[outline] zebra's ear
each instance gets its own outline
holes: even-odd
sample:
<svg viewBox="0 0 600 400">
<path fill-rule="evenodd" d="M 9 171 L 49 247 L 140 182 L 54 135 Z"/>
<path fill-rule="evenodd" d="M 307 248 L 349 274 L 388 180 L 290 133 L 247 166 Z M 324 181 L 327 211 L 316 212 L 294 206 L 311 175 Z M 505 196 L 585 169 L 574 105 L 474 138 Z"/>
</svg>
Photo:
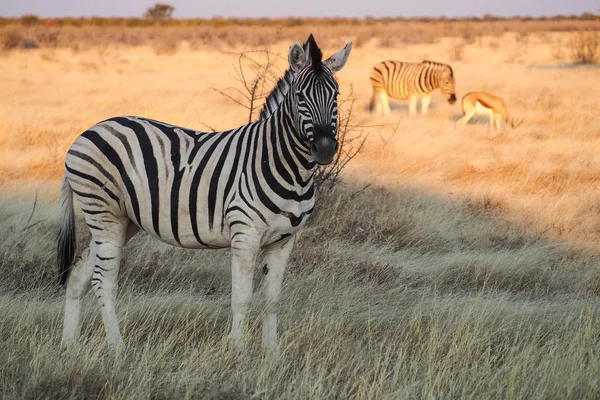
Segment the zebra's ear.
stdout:
<svg viewBox="0 0 600 400">
<path fill-rule="evenodd" d="M 288 56 L 288 60 L 291 68 L 296 73 L 302 70 L 308 63 L 304 49 L 300 44 L 296 42 L 290 48 Z"/>
<path fill-rule="evenodd" d="M 352 47 L 352 41 L 350 41 L 345 47 L 334 54 L 331 57 L 324 61 L 324 64 L 334 73 L 342 69 L 346 63 L 350 54 Z"/>
</svg>

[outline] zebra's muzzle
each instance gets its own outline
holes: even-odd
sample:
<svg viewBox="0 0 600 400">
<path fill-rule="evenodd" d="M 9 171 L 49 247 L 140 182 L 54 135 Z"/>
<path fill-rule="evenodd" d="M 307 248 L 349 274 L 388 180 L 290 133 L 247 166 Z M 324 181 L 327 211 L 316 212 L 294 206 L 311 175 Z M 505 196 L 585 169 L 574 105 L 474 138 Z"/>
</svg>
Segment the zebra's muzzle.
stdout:
<svg viewBox="0 0 600 400">
<path fill-rule="evenodd" d="M 337 152 L 339 145 L 336 139 L 329 138 L 321 138 L 312 143 L 310 148 L 312 156 L 318 164 L 323 165 L 327 165 L 332 162 L 334 157 Z"/>
<path fill-rule="evenodd" d="M 449 104 L 453 104 L 455 103 L 457 99 L 455 94 L 453 93 L 449 96 L 448 100 Z"/>
</svg>

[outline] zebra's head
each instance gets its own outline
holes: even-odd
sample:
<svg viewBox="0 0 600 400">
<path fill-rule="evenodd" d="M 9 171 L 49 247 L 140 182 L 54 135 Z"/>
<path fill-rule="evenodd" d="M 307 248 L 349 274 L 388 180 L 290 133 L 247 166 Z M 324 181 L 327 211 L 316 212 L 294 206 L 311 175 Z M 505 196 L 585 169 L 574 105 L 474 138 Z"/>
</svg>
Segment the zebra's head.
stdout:
<svg viewBox="0 0 600 400">
<path fill-rule="evenodd" d="M 446 66 L 443 71 L 441 81 L 440 88 L 442 92 L 446 97 L 449 103 L 450 104 L 454 104 L 457 100 L 455 92 L 455 81 L 452 68 L 450 66 Z"/>
<path fill-rule="evenodd" d="M 333 74 L 343 68 L 351 52 L 352 42 L 348 43 L 345 47 L 334 54 L 328 60 L 322 61 L 322 53 L 311 34 L 304 46 L 294 43 L 290 48 L 288 56 L 290 67 L 296 75 L 291 87 L 291 91 L 296 129 L 300 136 L 300 139 L 310 146 L 310 154 L 318 164 L 325 165 L 331 163 L 339 147 L 336 138 L 338 127 L 338 116 L 337 97 L 339 93 L 338 85 Z"/>
</svg>

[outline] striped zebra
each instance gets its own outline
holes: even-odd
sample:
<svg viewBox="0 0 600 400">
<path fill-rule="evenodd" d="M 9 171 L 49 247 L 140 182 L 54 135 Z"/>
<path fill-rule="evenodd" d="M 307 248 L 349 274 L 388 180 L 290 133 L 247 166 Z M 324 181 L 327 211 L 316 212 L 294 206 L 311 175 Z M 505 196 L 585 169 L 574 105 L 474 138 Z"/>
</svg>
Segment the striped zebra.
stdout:
<svg viewBox="0 0 600 400">
<path fill-rule="evenodd" d="M 262 343 L 265 348 L 277 349 L 277 310 L 284 272 L 294 243 L 295 235 L 313 211 L 315 202 L 313 175 L 317 165 L 330 164 L 338 149 L 336 137 L 338 118 L 337 102 L 338 86 L 333 74 L 343 68 L 351 52 L 352 42 L 323 62 L 321 51 L 311 34 L 304 46 L 294 42 L 287 57 L 294 77 L 280 105 L 266 113 L 264 118 L 232 130 L 216 133 L 205 133 L 139 117 L 116 117 L 96 124 L 80 135 L 68 150 L 61 192 L 61 214 L 58 241 L 58 260 L 61 283 L 67 282 L 62 344 L 68 348 L 77 341 L 80 333 L 80 315 L 81 301 L 90 281 L 100 307 L 109 346 L 116 347 L 123 345 L 115 307 L 117 278 L 124 245 L 141 229 L 163 242 L 186 248 L 232 248 L 232 326 L 228 336 L 241 348 L 248 302 L 251 298 L 254 266 L 261 252 L 264 275 L 263 298 L 266 313 L 262 322 Z M 85 221 L 91 233 L 91 240 L 80 261 L 71 268 L 76 246 L 73 192 L 80 203 Z"/>
<path fill-rule="evenodd" d="M 378 115 L 390 113 L 389 98 L 404 99 L 409 99 L 409 115 L 416 115 L 417 100 L 421 98 L 421 105 L 422 115 L 427 115 L 432 93 L 437 88 L 447 97 L 449 104 L 454 104 L 456 100 L 455 89 L 455 80 L 452 68 L 446 64 L 426 60 L 419 63 L 413 63 L 398 61 L 382 61 L 374 66 L 370 76 L 372 88 L 372 94 L 369 107 L 371 111 L 375 110 Z"/>
</svg>

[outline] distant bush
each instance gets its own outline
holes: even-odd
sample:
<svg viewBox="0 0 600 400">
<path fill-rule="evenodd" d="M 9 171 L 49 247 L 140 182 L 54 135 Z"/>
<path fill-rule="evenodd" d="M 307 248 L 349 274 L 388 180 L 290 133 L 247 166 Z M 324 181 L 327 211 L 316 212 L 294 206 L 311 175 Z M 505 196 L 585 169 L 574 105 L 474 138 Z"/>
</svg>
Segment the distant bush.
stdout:
<svg viewBox="0 0 600 400">
<path fill-rule="evenodd" d="M 144 15 L 145 18 L 160 19 L 170 19 L 175 9 L 174 7 L 168 4 L 164 3 L 156 3 L 156 4 L 148 8 Z"/>
<path fill-rule="evenodd" d="M 570 40 L 569 45 L 571 52 L 573 62 L 581 64 L 596 64 L 599 60 L 600 34 L 597 32 L 588 32 L 580 31 Z"/>
<path fill-rule="evenodd" d="M 40 19 L 38 16 L 34 15 L 25 15 L 20 18 L 21 25 L 28 26 L 36 25 L 40 23 Z"/>
<path fill-rule="evenodd" d="M 19 47 L 24 37 L 21 32 L 15 29 L 7 29 L 0 33 L 0 46 L 2 50 L 11 50 Z"/>
</svg>

